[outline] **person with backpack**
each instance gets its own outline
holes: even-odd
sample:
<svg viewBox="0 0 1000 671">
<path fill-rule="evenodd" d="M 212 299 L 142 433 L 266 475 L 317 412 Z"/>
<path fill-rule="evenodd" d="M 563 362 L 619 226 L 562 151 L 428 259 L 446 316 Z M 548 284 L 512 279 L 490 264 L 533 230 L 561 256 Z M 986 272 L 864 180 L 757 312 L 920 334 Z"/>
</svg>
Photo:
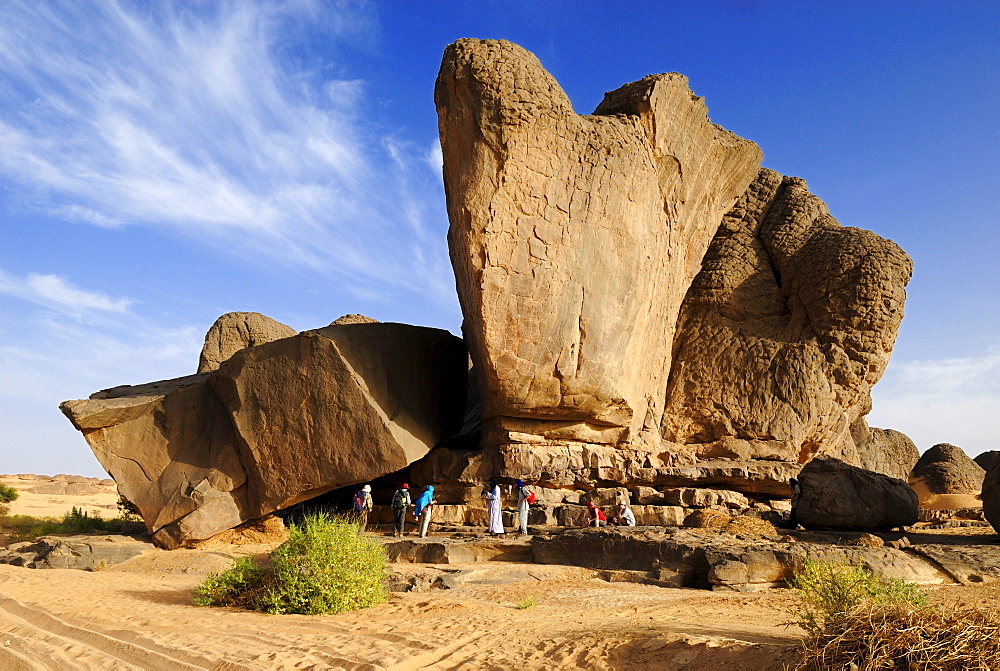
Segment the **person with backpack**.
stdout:
<svg viewBox="0 0 1000 671">
<path fill-rule="evenodd" d="M 414 517 L 418 519 L 419 523 L 419 536 L 423 538 L 427 536 L 432 513 L 433 507 L 436 502 L 433 496 L 434 488 L 432 485 L 428 485 L 423 493 L 416 500 L 413 511 Z"/>
<path fill-rule="evenodd" d="M 587 526 L 602 527 L 607 525 L 607 519 L 603 511 L 592 502 L 588 502 L 586 505 L 588 510 L 588 519 Z"/>
<path fill-rule="evenodd" d="M 405 534 L 405 519 L 407 510 L 412 503 L 409 491 L 409 485 L 404 482 L 398 490 L 394 493 L 392 501 L 392 506 L 394 518 L 394 537 L 403 537 Z"/>
<path fill-rule="evenodd" d="M 355 494 L 353 504 L 353 509 L 357 514 L 359 522 L 359 532 L 365 532 L 369 514 L 373 507 L 373 500 L 371 494 L 371 488 L 370 484 L 366 484 L 360 491 Z"/>
<path fill-rule="evenodd" d="M 518 507 L 519 529 L 520 535 L 524 536 L 528 535 L 528 524 L 529 506 L 536 501 L 536 495 L 526 487 L 524 485 L 523 481 L 519 479 L 516 484 L 518 495 Z"/>
</svg>

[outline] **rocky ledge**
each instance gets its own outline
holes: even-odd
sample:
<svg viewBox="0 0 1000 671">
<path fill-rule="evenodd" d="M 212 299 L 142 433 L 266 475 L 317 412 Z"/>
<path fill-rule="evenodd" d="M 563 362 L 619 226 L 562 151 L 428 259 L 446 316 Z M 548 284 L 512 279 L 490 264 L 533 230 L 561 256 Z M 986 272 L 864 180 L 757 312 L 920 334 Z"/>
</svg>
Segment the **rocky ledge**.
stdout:
<svg viewBox="0 0 1000 671">
<path fill-rule="evenodd" d="M 784 586 L 792 571 L 806 559 L 855 563 L 886 576 L 921 584 L 980 584 L 1000 581 L 1000 539 L 990 535 L 979 538 L 913 533 L 884 533 L 876 535 L 847 532 L 789 532 L 782 536 L 741 535 L 711 529 L 637 528 L 573 529 L 518 538 L 474 536 L 458 531 L 448 536 L 383 540 L 391 562 L 444 565 L 489 562 L 508 562 L 576 566 L 599 570 L 599 576 L 611 581 L 639 582 L 667 587 L 688 587 L 718 590 L 751 591 Z M 424 587 L 448 587 L 448 581 L 420 581 Z"/>
</svg>

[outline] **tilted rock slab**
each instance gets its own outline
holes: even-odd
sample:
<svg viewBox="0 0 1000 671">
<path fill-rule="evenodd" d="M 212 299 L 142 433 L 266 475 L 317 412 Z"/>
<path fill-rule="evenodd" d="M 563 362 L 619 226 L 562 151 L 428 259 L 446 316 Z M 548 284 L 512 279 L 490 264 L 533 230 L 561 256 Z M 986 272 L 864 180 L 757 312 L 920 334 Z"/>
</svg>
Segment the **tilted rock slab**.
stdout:
<svg viewBox="0 0 1000 671">
<path fill-rule="evenodd" d="M 834 529 L 857 530 L 884 529 L 913 525 L 918 519 L 918 500 L 916 494 L 905 481 L 855 467 L 829 456 L 820 455 L 810 461 L 800 472 L 799 481 L 802 491 L 795 506 L 797 521 L 807 529 Z"/>
<path fill-rule="evenodd" d="M 331 326 L 238 351 L 215 372 L 133 387 L 125 386 L 95 394 L 88 400 L 64 402 L 60 407 L 85 436 L 101 464 L 117 481 L 121 495 L 137 506 L 157 545 L 172 549 L 339 487 L 366 481 L 407 466 L 461 427 L 466 389 L 467 351 L 461 340 L 442 330 L 395 324 L 354 324 Z"/>
<path fill-rule="evenodd" d="M 446 48 L 435 88 L 450 226 L 449 245 L 465 322 L 465 333 L 481 385 L 486 443 L 517 442 L 517 434 L 604 444 L 649 442 L 656 444 L 676 319 L 685 294 L 723 216 L 756 175 L 762 155 L 757 146 L 711 123 L 702 99 L 692 94 L 684 75 L 652 75 L 607 94 L 593 116 L 576 115 L 565 93 L 531 53 L 507 41 L 462 39 Z"/>
<path fill-rule="evenodd" d="M 698 458 L 773 459 L 803 463 L 821 451 L 859 465 L 893 468 L 877 455 L 889 443 L 886 436 L 873 434 L 862 419 L 871 409 L 870 390 L 886 369 L 903 313 L 906 285 L 912 273 L 912 261 L 897 245 L 870 232 L 841 226 L 802 180 L 764 169 L 724 219 L 685 300 L 677 331 L 662 429 L 666 441 L 691 446 Z"/>
<path fill-rule="evenodd" d="M 219 317 L 206 334 L 205 340 L 200 356 L 198 369 L 199 373 L 217 370 L 221 364 L 239 350 L 295 335 L 296 331 L 290 327 L 262 314 L 254 312 L 230 312 Z"/>
</svg>

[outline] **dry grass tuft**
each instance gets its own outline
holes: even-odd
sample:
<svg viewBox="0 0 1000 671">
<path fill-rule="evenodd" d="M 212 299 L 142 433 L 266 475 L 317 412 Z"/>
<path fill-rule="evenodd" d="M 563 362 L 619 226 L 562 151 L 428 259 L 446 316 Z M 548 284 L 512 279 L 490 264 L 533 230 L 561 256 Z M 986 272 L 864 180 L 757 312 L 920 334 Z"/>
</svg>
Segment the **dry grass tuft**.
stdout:
<svg viewBox="0 0 1000 671">
<path fill-rule="evenodd" d="M 836 669 L 856 668 L 860 671 L 881 669 L 1000 670 L 1000 611 L 972 608 L 944 611 L 870 605 L 829 619 L 821 633 L 809 637 L 804 644 L 804 654 L 795 669 Z"/>
<path fill-rule="evenodd" d="M 722 530 L 729 533 L 738 534 L 776 535 L 777 532 L 773 524 L 766 520 L 750 515 L 742 515 L 727 523 Z"/>
<path fill-rule="evenodd" d="M 879 548 L 884 547 L 885 544 L 882 538 L 870 533 L 865 533 L 857 538 L 847 542 L 847 545 L 871 548 Z"/>
<path fill-rule="evenodd" d="M 701 509 L 693 512 L 684 519 L 683 526 L 690 528 L 721 528 L 726 526 L 732 518 L 727 513 L 713 509 Z"/>
</svg>

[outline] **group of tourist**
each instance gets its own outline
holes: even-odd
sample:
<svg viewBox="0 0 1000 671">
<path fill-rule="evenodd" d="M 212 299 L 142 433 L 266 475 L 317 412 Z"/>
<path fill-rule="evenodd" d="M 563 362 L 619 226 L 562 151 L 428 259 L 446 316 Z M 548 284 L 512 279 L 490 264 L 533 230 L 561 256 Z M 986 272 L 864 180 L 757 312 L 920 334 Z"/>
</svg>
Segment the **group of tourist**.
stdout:
<svg viewBox="0 0 1000 671">
<path fill-rule="evenodd" d="M 427 537 L 434 506 L 437 502 L 434 497 L 434 486 L 428 484 L 416 500 L 412 500 L 408 483 L 404 483 L 394 493 L 391 503 L 393 514 L 395 537 L 403 537 L 407 514 L 411 507 L 413 516 L 418 525 L 420 538 Z M 486 500 L 487 514 L 487 532 L 492 536 L 504 536 L 506 532 L 502 518 L 502 494 L 500 486 L 496 479 L 492 479 L 482 491 L 482 498 Z M 517 522 L 519 534 L 523 536 L 528 535 L 528 521 L 530 505 L 536 501 L 536 496 L 520 479 L 515 484 L 517 499 Z M 361 530 L 365 531 L 369 513 L 373 507 L 370 485 L 366 485 L 354 496 L 354 510 L 358 516 Z M 635 515 L 627 503 L 621 502 L 618 508 L 618 514 L 610 520 L 611 524 L 621 526 L 636 526 Z M 587 526 L 598 527 L 606 526 L 609 522 L 604 512 L 592 502 L 587 502 Z"/>
</svg>

